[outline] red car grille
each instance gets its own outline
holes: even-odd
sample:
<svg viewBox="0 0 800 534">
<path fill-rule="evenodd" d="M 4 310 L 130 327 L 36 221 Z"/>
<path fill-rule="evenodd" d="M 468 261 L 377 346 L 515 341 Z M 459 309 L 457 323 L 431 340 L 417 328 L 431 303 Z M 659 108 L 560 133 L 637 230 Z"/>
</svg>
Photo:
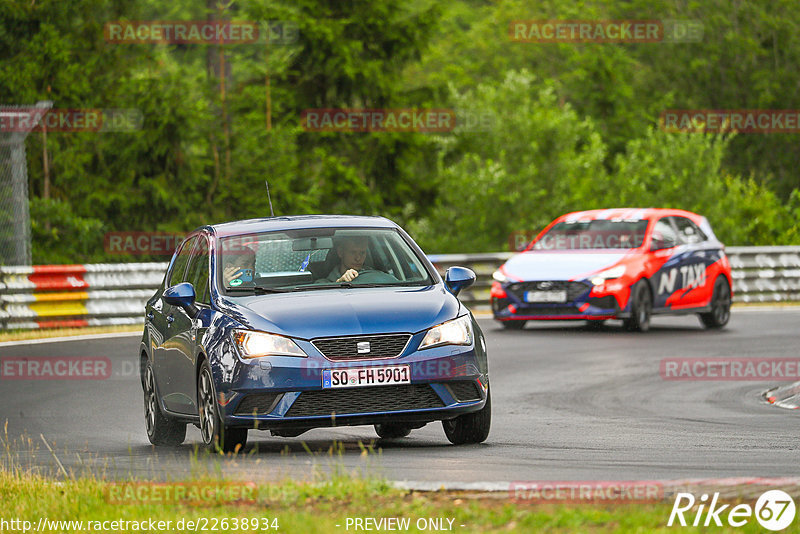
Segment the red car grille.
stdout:
<svg viewBox="0 0 800 534">
<path fill-rule="evenodd" d="M 510 284 L 506 289 L 517 295 L 521 301 L 526 291 L 550 291 L 567 290 L 567 301 L 573 301 L 589 290 L 593 287 L 587 282 L 569 281 L 527 281 L 525 282 L 519 282 Z"/>
</svg>

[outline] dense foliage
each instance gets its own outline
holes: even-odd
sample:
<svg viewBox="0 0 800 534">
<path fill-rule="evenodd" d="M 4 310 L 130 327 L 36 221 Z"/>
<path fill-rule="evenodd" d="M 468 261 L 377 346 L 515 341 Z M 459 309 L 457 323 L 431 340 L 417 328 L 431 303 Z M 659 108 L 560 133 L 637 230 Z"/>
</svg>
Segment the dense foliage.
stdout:
<svg viewBox="0 0 800 534">
<path fill-rule="evenodd" d="M 34 131 L 26 141 L 35 263 L 132 259 L 104 253 L 103 234 L 110 231 L 186 231 L 205 223 L 268 215 L 269 209 L 263 181 L 268 178 L 276 214 L 328 213 L 381 214 L 400 222 L 431 253 L 505 250 L 511 231 L 536 230 L 564 211 L 608 206 L 677 206 L 705 214 L 727 245 L 800 244 L 800 185 L 796 134 L 744 134 L 736 135 L 665 133 L 657 127 L 663 109 L 800 109 L 797 76 L 800 64 L 800 12 L 792 0 L 682 2 L 669 0 L 613 2 L 520 1 L 262 0 L 172 0 L 6 0 L 0 3 L 0 104 L 29 104 L 50 99 L 56 108 L 136 108 L 145 117 L 141 131 L 50 133 L 46 139 L 49 184 L 46 189 L 42 135 Z M 512 19 L 682 19 L 702 22 L 703 39 L 690 43 L 542 44 L 511 42 L 507 30 Z M 113 44 L 104 39 L 104 24 L 120 20 L 202 20 L 211 19 L 291 21 L 297 28 L 297 41 L 287 44 Z M 466 110 L 492 117 L 491 128 L 443 133 L 306 131 L 300 122 L 303 110 L 322 108 L 429 108 Z M 267 79 L 271 111 L 267 118 Z"/>
</svg>

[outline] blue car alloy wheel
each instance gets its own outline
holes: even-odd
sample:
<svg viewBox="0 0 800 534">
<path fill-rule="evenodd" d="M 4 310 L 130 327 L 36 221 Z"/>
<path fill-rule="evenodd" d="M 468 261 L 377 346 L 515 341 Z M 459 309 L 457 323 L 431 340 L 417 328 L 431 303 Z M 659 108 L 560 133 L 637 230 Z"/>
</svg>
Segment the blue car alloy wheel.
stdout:
<svg viewBox="0 0 800 534">
<path fill-rule="evenodd" d="M 487 356 L 484 335 L 471 313 L 458 299 L 458 293 L 475 282 L 475 274 L 467 268 L 451 267 L 442 278 L 418 246 L 400 227 L 385 218 L 323 215 L 256 219 L 202 227 L 189 234 L 173 256 L 160 288 L 146 304 L 146 319 L 140 351 L 146 427 L 149 440 L 156 445 L 179 445 L 184 441 L 187 423 L 198 426 L 205 446 L 213 450 L 237 452 L 245 449 L 250 428 L 281 436 L 293 437 L 313 428 L 353 425 L 373 425 L 379 438 L 400 439 L 430 422 L 441 421 L 447 438 L 454 444 L 479 443 L 487 439 L 492 421 Z"/>
</svg>

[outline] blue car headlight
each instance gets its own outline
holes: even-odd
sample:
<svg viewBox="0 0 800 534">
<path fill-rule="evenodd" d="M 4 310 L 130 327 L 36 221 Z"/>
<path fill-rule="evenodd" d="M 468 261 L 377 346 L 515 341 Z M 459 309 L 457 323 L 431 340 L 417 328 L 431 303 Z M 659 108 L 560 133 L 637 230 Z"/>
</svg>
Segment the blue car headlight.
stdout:
<svg viewBox="0 0 800 534">
<path fill-rule="evenodd" d="M 456 319 L 441 324 L 428 330 L 420 345 L 419 349 L 425 349 L 445 345 L 471 345 L 473 340 L 473 334 L 471 321 L 469 315 L 465 315 Z"/>
<path fill-rule="evenodd" d="M 243 358 L 257 358 L 267 356 L 278 356 L 309 357 L 291 338 L 262 332 L 243 330 L 234 330 L 232 334 L 233 339 L 239 350 Z"/>
</svg>

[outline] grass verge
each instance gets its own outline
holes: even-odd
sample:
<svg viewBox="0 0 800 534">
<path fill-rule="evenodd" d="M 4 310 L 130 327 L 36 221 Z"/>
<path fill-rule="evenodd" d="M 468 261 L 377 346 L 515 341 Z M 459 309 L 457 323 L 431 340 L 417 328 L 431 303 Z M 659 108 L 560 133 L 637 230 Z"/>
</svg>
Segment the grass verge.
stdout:
<svg viewBox="0 0 800 534">
<path fill-rule="evenodd" d="M 421 492 L 396 489 L 384 480 L 336 473 L 311 484 L 288 480 L 281 483 L 260 485 L 206 479 L 154 485 L 138 482 L 109 483 L 98 479 L 84 478 L 57 482 L 34 475 L 0 471 L 0 519 L 29 521 L 34 531 L 42 518 L 52 521 L 83 521 L 82 525 L 40 527 L 38 531 L 85 532 L 98 530 L 105 521 L 170 521 L 169 528 L 156 528 L 150 532 L 203 531 L 230 532 L 359 532 L 353 521 L 357 518 L 400 518 L 408 520 L 408 531 L 432 531 L 431 524 L 455 532 L 664 532 L 677 530 L 666 526 L 672 504 L 667 502 L 614 504 L 596 503 L 533 504 L 511 502 L 506 495 L 459 492 Z M 759 532 L 758 523 L 752 520 L 743 528 L 714 528 L 715 531 Z M 105 524 L 105 531 L 115 526 L 114 532 L 140 532 L 131 524 Z M 197 498 L 196 487 L 218 488 L 213 497 Z M 175 487 L 183 487 L 185 499 L 171 499 L 164 496 L 175 495 Z M 219 487 L 237 487 L 239 492 L 220 492 Z M 705 531 L 709 529 L 676 527 L 682 531 Z M 798 532 L 794 525 L 783 532 Z"/>
</svg>

